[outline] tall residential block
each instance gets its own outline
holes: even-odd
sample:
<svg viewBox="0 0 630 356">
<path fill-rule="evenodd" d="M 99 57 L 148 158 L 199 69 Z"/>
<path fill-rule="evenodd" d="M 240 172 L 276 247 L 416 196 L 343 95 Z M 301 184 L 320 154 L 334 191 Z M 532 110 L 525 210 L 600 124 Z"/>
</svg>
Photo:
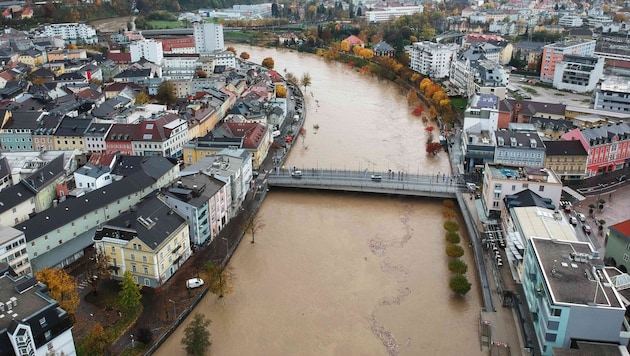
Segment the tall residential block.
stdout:
<svg viewBox="0 0 630 356">
<path fill-rule="evenodd" d="M 195 48 L 197 53 L 209 53 L 224 50 L 224 44 L 223 29 L 222 25 L 210 23 L 195 23 L 193 27 L 194 31 Z"/>
<path fill-rule="evenodd" d="M 549 83 L 553 83 L 557 63 L 558 64 L 563 60 L 565 55 L 592 56 L 594 55 L 596 40 L 586 40 L 576 39 L 545 45 L 543 49 L 540 79 L 542 82 Z"/>
</svg>

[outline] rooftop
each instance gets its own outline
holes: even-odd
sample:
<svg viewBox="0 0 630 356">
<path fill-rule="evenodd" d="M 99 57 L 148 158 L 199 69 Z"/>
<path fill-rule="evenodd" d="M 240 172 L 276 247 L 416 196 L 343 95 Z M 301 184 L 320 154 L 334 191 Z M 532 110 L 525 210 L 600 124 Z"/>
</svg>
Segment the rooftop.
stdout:
<svg viewBox="0 0 630 356">
<path fill-rule="evenodd" d="M 630 78 L 617 76 L 609 76 L 601 83 L 600 87 L 602 91 L 610 91 L 627 93 L 630 92 Z"/>
<path fill-rule="evenodd" d="M 628 238 L 626 239 L 630 239 L 630 219 L 626 220 L 611 226 L 609 226 L 609 229 L 614 231 L 618 236 L 622 236 Z"/>
<path fill-rule="evenodd" d="M 43 285 L 39 284 L 34 277 L 24 277 L 16 279 L 9 275 L 2 275 L 0 278 L 0 302 L 5 303 L 9 302 L 13 296 L 15 301 L 12 305 L 10 311 L 7 311 L 5 305 L 5 311 L 0 311 L 0 331 L 6 330 L 14 319 L 24 320 L 48 306 L 57 302 L 45 298 L 37 292 L 42 289 Z"/>
<path fill-rule="evenodd" d="M 579 241 L 575 234 L 575 229 L 567 220 L 562 213 L 556 213 L 554 210 L 536 206 L 530 206 L 526 207 L 513 207 L 512 214 L 517 218 L 519 226 L 524 238 L 528 240 L 532 237 L 551 238 L 564 241 Z"/>
<path fill-rule="evenodd" d="M 545 168 L 522 167 L 498 164 L 491 163 L 493 164 L 487 164 L 486 174 L 491 174 L 492 179 L 499 180 L 499 179 L 510 180 L 522 180 L 542 182 L 562 184 L 560 180 L 552 170 Z"/>
<path fill-rule="evenodd" d="M 531 241 L 534 252 L 545 279 L 546 286 L 555 305 L 560 303 L 586 305 L 594 307 L 624 308 L 619 296 L 616 292 L 597 251 L 593 250 L 590 243 L 561 241 L 534 237 Z"/>
</svg>

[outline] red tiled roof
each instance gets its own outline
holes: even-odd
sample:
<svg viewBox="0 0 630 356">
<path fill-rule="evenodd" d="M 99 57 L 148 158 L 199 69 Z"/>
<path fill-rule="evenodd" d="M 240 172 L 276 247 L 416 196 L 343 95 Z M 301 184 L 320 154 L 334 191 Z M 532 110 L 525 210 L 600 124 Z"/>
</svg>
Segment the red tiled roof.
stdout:
<svg viewBox="0 0 630 356">
<path fill-rule="evenodd" d="M 131 61 L 131 54 L 129 53 L 109 53 L 107 58 L 117 63 L 130 63 Z"/>
<path fill-rule="evenodd" d="M 265 135 L 268 129 L 267 126 L 256 123 L 243 123 L 227 122 L 223 124 L 227 126 L 234 136 L 244 138 L 243 143 L 243 149 L 258 149 L 260 143 L 265 137 Z"/>
<path fill-rule="evenodd" d="M 352 35 L 344 39 L 350 43 L 350 45 L 360 45 L 364 44 L 364 40 L 363 42 L 361 39 L 354 35 Z"/>
<path fill-rule="evenodd" d="M 616 230 L 626 238 L 630 238 L 630 219 L 628 220 L 627 220 L 611 226 L 611 228 L 613 228 Z"/>
<path fill-rule="evenodd" d="M 93 153 L 90 157 L 89 162 L 93 164 L 98 167 L 106 167 L 104 166 L 110 167 L 116 156 L 115 154 L 111 153 Z"/>
</svg>

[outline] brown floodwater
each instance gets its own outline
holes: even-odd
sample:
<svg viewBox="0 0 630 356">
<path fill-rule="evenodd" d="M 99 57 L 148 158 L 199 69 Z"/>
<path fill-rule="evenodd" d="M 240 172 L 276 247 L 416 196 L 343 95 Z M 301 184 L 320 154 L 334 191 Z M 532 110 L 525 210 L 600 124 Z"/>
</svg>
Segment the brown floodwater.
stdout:
<svg viewBox="0 0 630 356">
<path fill-rule="evenodd" d="M 467 275 L 474 288 L 463 298 L 454 296 L 449 288 L 441 201 L 436 200 L 372 195 L 271 190 L 259 213 L 267 224 L 256 236 L 256 244 L 242 243 L 229 263 L 236 276 L 233 293 L 221 299 L 209 293 L 194 311 L 204 313 L 211 321 L 212 355 L 480 355 L 477 328 L 480 306 L 480 297 L 470 249 L 464 257 L 471 269 Z M 423 123 L 411 114 L 406 102 L 406 94 L 391 83 L 364 76 L 341 64 L 327 62 L 315 56 L 293 52 L 236 45 L 236 50 L 249 52 L 252 62 L 260 63 L 264 57 L 274 57 L 276 70 L 283 74 L 285 69 L 299 77 L 307 71 L 313 79 L 305 94 L 308 110 L 305 137 L 298 140 L 287 161 L 287 166 L 370 170 L 433 174 L 449 170 L 447 156 L 428 157 L 424 151 L 426 135 Z M 180 343 L 187 320 L 155 353 L 169 356 L 183 354 Z"/>
</svg>

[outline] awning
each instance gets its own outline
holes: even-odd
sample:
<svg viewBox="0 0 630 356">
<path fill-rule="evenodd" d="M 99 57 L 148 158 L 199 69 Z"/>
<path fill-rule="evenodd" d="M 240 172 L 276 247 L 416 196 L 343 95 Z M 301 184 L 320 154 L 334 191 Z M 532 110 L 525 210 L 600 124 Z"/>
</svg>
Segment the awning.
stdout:
<svg viewBox="0 0 630 356">
<path fill-rule="evenodd" d="M 570 195 L 576 199 L 581 202 L 582 201 L 586 199 L 585 197 L 576 191 L 571 188 L 567 186 L 562 187 L 563 191 Z"/>
</svg>

